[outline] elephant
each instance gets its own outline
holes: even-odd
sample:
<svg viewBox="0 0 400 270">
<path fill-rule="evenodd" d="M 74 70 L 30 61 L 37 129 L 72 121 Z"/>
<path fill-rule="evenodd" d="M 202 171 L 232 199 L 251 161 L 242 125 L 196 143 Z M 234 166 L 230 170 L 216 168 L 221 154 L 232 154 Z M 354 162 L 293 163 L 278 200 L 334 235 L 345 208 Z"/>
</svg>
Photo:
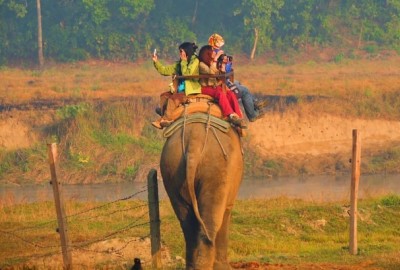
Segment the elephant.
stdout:
<svg viewBox="0 0 400 270">
<path fill-rule="evenodd" d="M 206 123 L 189 121 L 181 126 L 167 138 L 161 154 L 160 169 L 164 186 L 184 235 L 186 255 L 186 270 L 204 270 L 213 269 L 220 270 L 231 269 L 227 258 L 229 225 L 231 217 L 231 213 L 243 176 L 243 151 L 240 137 L 236 129 L 232 127 L 226 122 L 229 126 L 225 132 Z"/>
</svg>

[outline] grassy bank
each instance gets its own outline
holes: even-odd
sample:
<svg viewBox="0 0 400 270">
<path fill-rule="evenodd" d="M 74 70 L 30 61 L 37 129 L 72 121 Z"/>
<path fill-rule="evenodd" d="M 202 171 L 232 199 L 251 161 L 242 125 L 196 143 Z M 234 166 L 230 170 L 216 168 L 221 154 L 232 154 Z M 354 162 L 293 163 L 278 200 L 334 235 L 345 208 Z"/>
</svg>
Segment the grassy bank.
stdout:
<svg viewBox="0 0 400 270">
<path fill-rule="evenodd" d="M 31 131 L 37 133 L 37 141 L 30 141 L 28 146 L 12 149 L 0 148 L 0 184 L 37 184 L 47 182 L 50 177 L 47 159 L 47 143 L 54 142 L 58 144 L 59 160 L 59 174 L 63 182 L 68 184 L 87 183 L 100 183 L 130 181 L 144 181 L 149 169 L 158 167 L 159 159 L 164 141 L 161 131 L 153 128 L 150 123 L 155 113 L 148 108 L 156 105 L 156 98 L 142 97 L 110 102 L 87 102 L 63 106 L 46 114 L 51 119 L 46 123 L 41 123 L 33 126 Z M 348 162 L 348 156 L 344 154 L 340 155 L 336 153 L 307 157 L 307 164 L 302 158 L 290 157 L 273 157 L 263 156 L 254 148 L 249 145 L 250 137 L 244 137 L 243 142 L 245 161 L 245 174 L 250 177 L 269 177 L 294 175 L 345 174 L 350 172 L 350 166 Z M 378 151 L 369 151 L 363 148 L 362 170 L 363 174 L 400 173 L 400 149 L 398 145 L 389 144 L 381 146 Z M 31 119 L 21 119 L 17 121 L 35 121 L 43 115 L 40 111 L 30 115 Z"/>
<path fill-rule="evenodd" d="M 398 269 L 400 265 L 399 255 L 400 245 L 400 233 L 398 225 L 400 209 L 400 196 L 388 195 L 383 197 L 366 199 L 359 201 L 358 231 L 358 245 L 359 251 L 357 256 L 350 255 L 348 251 L 349 225 L 346 202 L 334 202 L 326 203 L 280 198 L 268 200 L 238 200 L 234 208 L 231 227 L 229 255 L 232 262 L 253 262 L 288 265 L 298 265 L 310 264 L 323 265 L 330 264 L 332 268 L 346 265 L 359 267 L 364 264 L 363 269 Z M 103 204 L 69 201 L 66 205 L 70 238 L 72 244 L 82 257 L 77 253 L 73 260 L 76 265 L 88 265 L 92 254 L 120 254 L 111 261 L 105 255 L 96 257 L 96 267 L 101 268 L 108 264 L 108 269 L 127 269 L 133 258 L 125 255 L 140 256 L 140 247 L 138 243 L 128 243 L 120 248 L 112 245 L 119 239 L 147 238 L 149 232 L 146 202 L 135 200 Z M 54 231 L 56 224 L 54 205 L 50 202 L 14 205 L 10 197 L 8 201 L 3 201 L 0 208 L 0 268 L 16 266 L 12 269 L 39 269 L 45 263 L 51 264 L 49 257 L 61 257 L 58 234 Z M 169 250 L 171 270 L 181 264 L 177 256 L 184 257 L 184 246 L 178 223 L 168 201 L 162 201 L 160 206 L 161 216 L 161 236 L 165 252 Z M 97 242 L 99 249 L 93 250 Z"/>
</svg>

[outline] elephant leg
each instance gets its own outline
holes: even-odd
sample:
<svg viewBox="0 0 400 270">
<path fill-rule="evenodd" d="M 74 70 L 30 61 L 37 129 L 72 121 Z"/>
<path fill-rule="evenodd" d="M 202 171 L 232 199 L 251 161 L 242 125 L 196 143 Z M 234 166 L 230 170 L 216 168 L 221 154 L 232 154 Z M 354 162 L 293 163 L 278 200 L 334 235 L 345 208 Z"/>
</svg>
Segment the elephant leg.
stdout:
<svg viewBox="0 0 400 270">
<path fill-rule="evenodd" d="M 227 257 L 228 241 L 228 237 L 229 227 L 231 216 L 231 209 L 226 209 L 224 216 L 222 225 L 219 231 L 218 232 L 217 237 L 215 243 L 216 253 L 216 257 L 213 270 L 230 270 L 231 268 Z"/>
<path fill-rule="evenodd" d="M 197 252 L 199 229 L 199 224 L 197 219 L 192 209 L 179 194 L 175 193 L 168 189 L 167 192 L 168 194 L 175 213 L 180 223 L 181 228 L 184 236 L 186 251 L 186 270 L 193 270 L 194 269 L 196 250 Z"/>
<path fill-rule="evenodd" d="M 225 214 L 227 195 L 224 189 L 226 188 L 225 184 L 215 185 L 210 186 L 206 183 L 203 182 L 199 190 L 199 194 L 198 198 L 200 215 L 205 225 L 207 232 L 200 231 L 198 242 L 198 249 L 195 264 L 195 269 L 214 269 L 214 264 L 216 256 L 216 240 L 219 232 L 224 222 L 224 212 Z M 213 190 L 213 192 L 209 192 L 209 190 Z M 209 238 L 208 240 L 206 234 L 207 234 Z"/>
<path fill-rule="evenodd" d="M 215 259 L 215 248 L 213 244 L 209 242 L 209 240 L 200 235 L 198 240 L 198 244 L 195 261 L 195 270 L 213 270 L 213 267 Z"/>
<path fill-rule="evenodd" d="M 183 220 L 180 221 L 180 223 L 184 236 L 186 247 L 186 270 L 194 270 L 195 268 L 195 264 L 198 242 L 199 228 L 199 224 L 196 217 L 195 218 L 194 212 L 189 210 L 188 214 L 186 216 Z"/>
</svg>

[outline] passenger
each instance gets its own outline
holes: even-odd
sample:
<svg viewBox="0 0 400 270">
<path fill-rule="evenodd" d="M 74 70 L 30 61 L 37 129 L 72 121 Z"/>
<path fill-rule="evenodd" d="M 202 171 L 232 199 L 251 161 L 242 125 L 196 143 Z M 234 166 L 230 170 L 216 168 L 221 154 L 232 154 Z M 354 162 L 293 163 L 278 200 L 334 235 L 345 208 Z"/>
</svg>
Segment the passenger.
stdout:
<svg viewBox="0 0 400 270">
<path fill-rule="evenodd" d="M 252 95 L 247 87 L 241 84 L 240 83 L 240 82 L 235 80 L 233 84 L 229 79 L 228 79 L 226 83 L 230 90 L 235 93 L 238 99 L 242 102 L 245 113 L 250 122 L 253 122 L 262 117 L 265 113 L 263 109 L 267 103 L 267 101 L 265 100 L 260 100 L 256 98 Z"/>
<path fill-rule="evenodd" d="M 237 97 L 242 103 L 247 117 L 249 121 L 253 122 L 259 118 L 264 115 L 263 108 L 266 104 L 266 100 L 258 100 L 252 95 L 247 87 L 241 84 L 237 81 L 231 82 L 228 78 L 226 83 L 229 88 L 235 93 Z M 220 35 L 215 33 L 209 37 L 209 45 L 211 45 L 215 53 L 217 53 L 217 63 L 220 69 L 223 71 L 229 72 L 233 70 L 232 65 L 232 56 L 227 56 L 221 48 L 225 44 L 223 39 Z"/>
<path fill-rule="evenodd" d="M 238 126 L 242 128 L 247 128 L 245 121 L 243 119 L 239 104 L 237 99 L 234 93 L 228 89 L 224 89 L 222 87 L 224 79 L 210 78 L 201 78 L 200 81 L 202 93 L 210 96 L 217 100 L 220 107 L 224 116 L 228 118 L 229 121 Z M 200 70 L 200 74 L 218 74 L 222 73 L 217 69 L 216 63 L 217 55 L 213 50 L 212 46 L 208 45 L 204 45 L 200 50 L 199 55 L 200 65 L 199 63 Z"/>
<path fill-rule="evenodd" d="M 197 78 L 195 79 L 187 79 L 179 81 L 176 90 L 175 88 L 170 91 L 165 92 L 160 95 L 160 108 L 158 113 L 161 115 L 161 118 L 151 123 L 153 126 L 160 129 L 170 125 L 173 121 L 171 117 L 172 112 L 182 103 L 186 102 L 186 96 L 194 94 L 201 94 L 201 87 Z M 180 60 L 170 65 L 164 65 L 159 62 L 157 54 L 153 54 L 152 60 L 157 71 L 162 75 L 167 76 L 178 75 L 182 76 L 195 75 L 199 75 L 199 59 L 195 53 L 198 47 L 195 43 L 187 42 L 183 42 L 179 47 Z"/>
</svg>

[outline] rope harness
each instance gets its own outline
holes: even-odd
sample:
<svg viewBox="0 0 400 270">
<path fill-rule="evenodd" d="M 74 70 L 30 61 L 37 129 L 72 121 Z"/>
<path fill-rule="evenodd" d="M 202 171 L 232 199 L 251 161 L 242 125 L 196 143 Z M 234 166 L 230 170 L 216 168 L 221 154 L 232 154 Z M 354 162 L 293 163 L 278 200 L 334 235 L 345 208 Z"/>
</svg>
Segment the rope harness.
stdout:
<svg viewBox="0 0 400 270">
<path fill-rule="evenodd" d="M 183 116 L 174 122 L 164 131 L 163 136 L 166 138 L 170 137 L 177 130 L 182 127 L 182 134 L 181 138 L 182 142 L 182 149 L 184 157 L 186 158 L 185 140 L 186 126 L 191 123 L 205 123 L 206 134 L 204 142 L 201 153 L 203 155 L 207 142 L 210 128 L 219 144 L 224 156 L 225 160 L 227 160 L 227 154 L 217 133 L 216 130 L 217 129 L 225 133 L 232 127 L 228 122 L 216 117 L 211 114 L 211 106 L 215 104 L 211 102 L 207 102 L 208 106 L 208 110 L 207 114 L 203 113 L 199 113 L 187 114 L 187 108 L 190 104 L 185 104 Z"/>
</svg>

